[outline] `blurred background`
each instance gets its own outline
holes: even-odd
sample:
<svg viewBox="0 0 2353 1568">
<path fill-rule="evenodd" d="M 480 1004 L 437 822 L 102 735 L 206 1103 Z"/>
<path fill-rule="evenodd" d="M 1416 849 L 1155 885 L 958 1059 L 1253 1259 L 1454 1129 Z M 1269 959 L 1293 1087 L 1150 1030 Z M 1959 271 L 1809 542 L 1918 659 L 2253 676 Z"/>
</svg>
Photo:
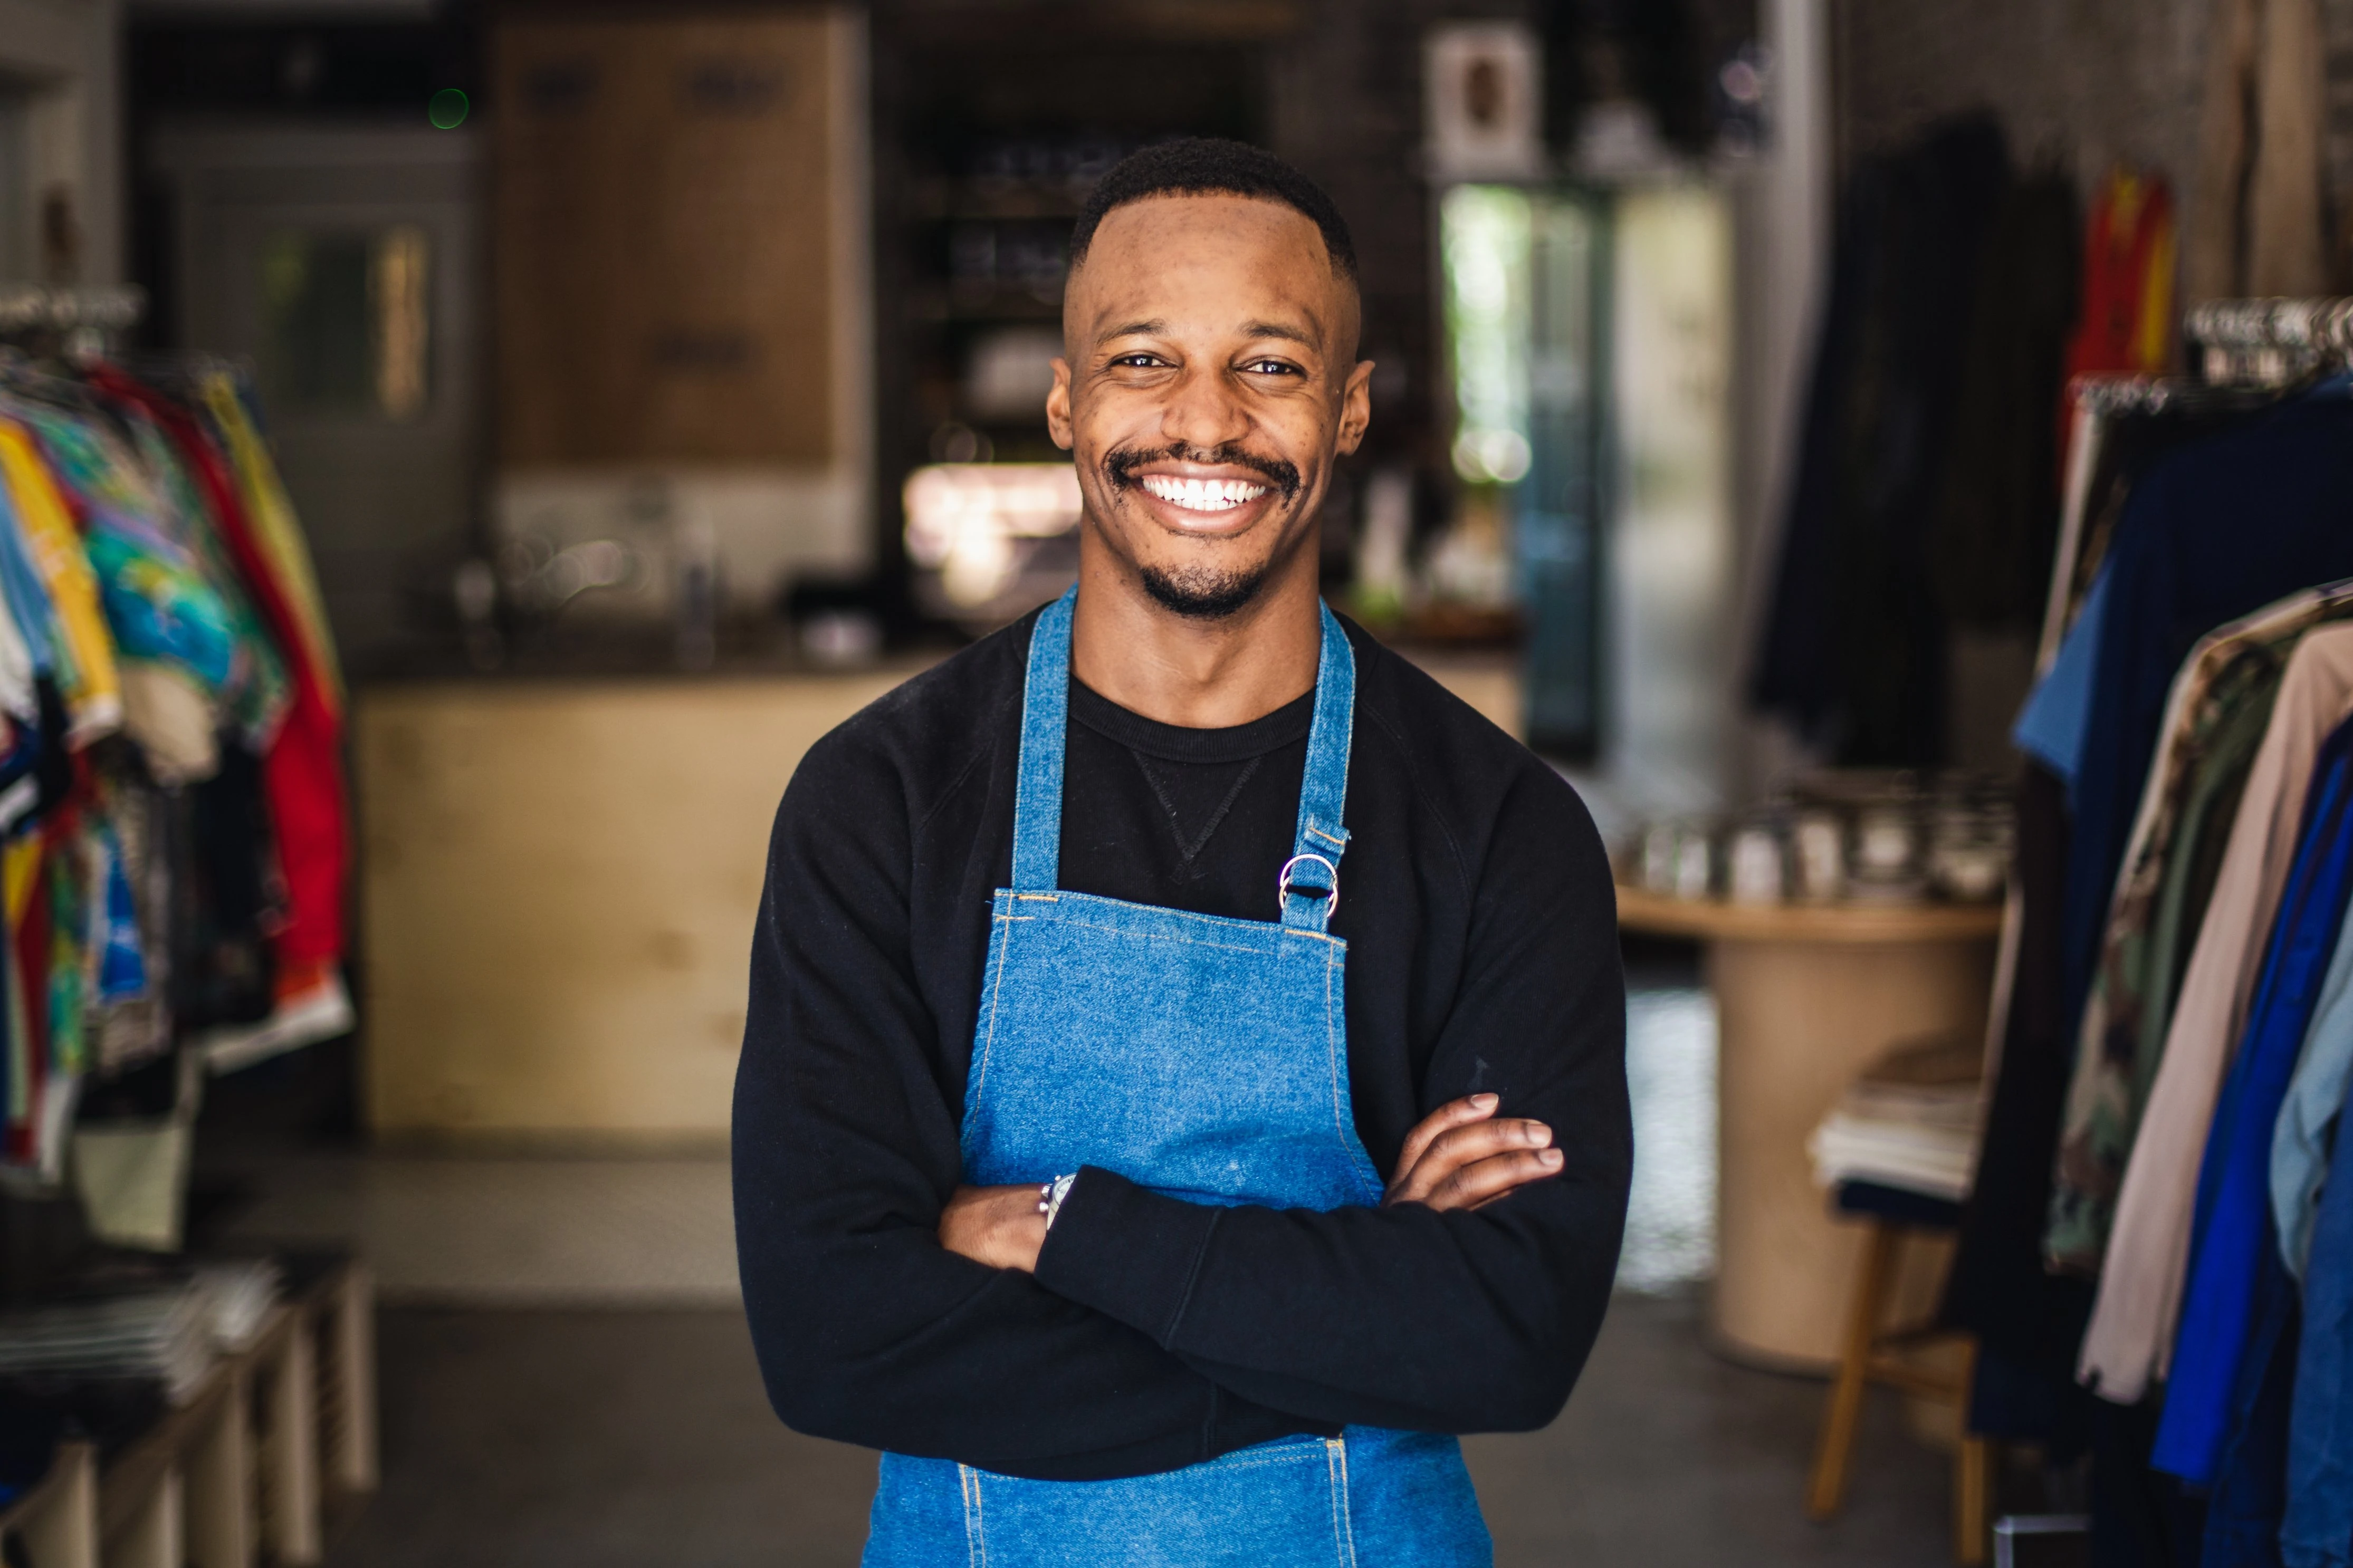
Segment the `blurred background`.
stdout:
<svg viewBox="0 0 2353 1568">
<path fill-rule="evenodd" d="M 1620 1295 L 1586 1383 L 1553 1430 L 1469 1444 L 1503 1562 L 1910 1563 L 1983 1557 L 1994 1516 L 2064 1520 L 2084 1508 L 2083 1447 L 2031 1420 L 1990 1451 L 1954 1417 L 1973 1342 L 1915 1346 L 1904 1399 L 1864 1401 L 1852 1486 L 1806 1489 L 1862 1279 L 1929 1311 L 1973 1167 L 2018 945 L 2017 717 L 2091 576 L 2077 374 L 2296 383 L 2328 345 L 2263 322 L 2184 342 L 2184 306 L 2248 294 L 2327 296 L 2353 263 L 2353 7 L 2326 0 L 883 0 L 828 5 L 480 0 L 0 0 L 0 584 L 19 632 L 0 637 L 9 1061 L 0 1200 L 0 1458 L 11 1552 L 50 1564 L 853 1563 L 873 1459 L 784 1432 L 765 1408 L 737 1306 L 723 1144 L 768 821 L 806 746 L 902 679 L 1060 593 L 1075 570 L 1078 486 L 1043 426 L 1071 226 L 1092 183 L 1129 151 L 1182 133 L 1270 147 L 1335 195 L 1360 253 L 1374 421 L 1323 513 L 1326 595 L 1576 782 L 1620 864 L 1640 1156 Z M 1934 1210 L 1832 1215 L 1853 1180 L 1925 1192 Z"/>
</svg>

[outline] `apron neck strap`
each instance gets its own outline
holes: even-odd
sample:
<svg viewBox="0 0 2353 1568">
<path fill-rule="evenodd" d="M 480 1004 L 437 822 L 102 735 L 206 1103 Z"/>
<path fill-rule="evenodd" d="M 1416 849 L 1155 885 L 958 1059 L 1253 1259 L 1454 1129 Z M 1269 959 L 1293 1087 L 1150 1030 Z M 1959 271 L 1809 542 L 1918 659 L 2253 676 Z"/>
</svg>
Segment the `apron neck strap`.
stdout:
<svg viewBox="0 0 2353 1568">
<path fill-rule="evenodd" d="M 1319 931 L 1325 930 L 1337 898 L 1337 868 L 1349 838 L 1343 823 L 1353 721 L 1355 663 L 1353 650 L 1334 613 L 1320 602 L 1321 655 L 1293 854 L 1277 879 L 1282 923 Z M 1071 620 L 1076 586 L 1040 613 L 1033 630 L 1026 677 L 1015 811 L 1012 887 L 1018 890 L 1050 891 L 1058 886 L 1061 805 L 1067 731 Z"/>
<path fill-rule="evenodd" d="M 1070 672 L 1071 631 L 1076 584 L 1040 613 L 1033 630 L 1027 668 L 1016 796 L 1012 887 L 1018 890 L 1051 891 L 1057 888 Z"/>
<path fill-rule="evenodd" d="M 1322 932 L 1327 927 L 1338 896 L 1338 867 L 1350 837 L 1343 824 L 1353 726 L 1355 672 L 1354 651 L 1333 610 L 1320 601 L 1321 656 L 1292 857 L 1278 875 L 1277 888 L 1282 924 Z"/>
</svg>

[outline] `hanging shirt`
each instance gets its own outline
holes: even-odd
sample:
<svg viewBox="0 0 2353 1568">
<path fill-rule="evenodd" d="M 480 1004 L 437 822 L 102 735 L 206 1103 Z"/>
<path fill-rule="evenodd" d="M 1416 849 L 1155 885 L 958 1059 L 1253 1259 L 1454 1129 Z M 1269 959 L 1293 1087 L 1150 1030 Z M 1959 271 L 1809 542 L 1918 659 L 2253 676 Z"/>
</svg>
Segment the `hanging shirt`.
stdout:
<svg viewBox="0 0 2353 1568">
<path fill-rule="evenodd" d="M 163 504 L 118 438 L 94 420 L 18 401 L 1 405 L 38 438 L 39 447 L 81 521 L 84 549 L 100 586 L 102 609 L 119 651 L 125 656 L 174 662 L 213 692 L 225 689 L 233 670 L 234 634 L 226 606 L 198 562 L 162 524 Z"/>
<path fill-rule="evenodd" d="M 2117 1195 L 2165 1043 L 2182 973 L 2202 924 L 2240 800 L 2275 700 L 2291 641 L 2285 647 L 2236 643 L 2235 657 L 2197 706 L 2172 751 L 2167 819 L 2132 867 L 2112 913 L 2109 935 L 2076 1039 L 2044 1247 L 2050 1267 L 2089 1279 L 2098 1275 Z"/>
<path fill-rule="evenodd" d="M 2200 1171 L 2189 1270 L 2152 1465 L 2201 1486 L 2214 1479 L 2228 1428 L 2230 1403 L 2250 1333 L 2255 1278 L 2269 1260 L 2268 1174 L 2273 1131 L 2308 1026 L 2353 879 L 2353 725 L 2340 725 L 2320 752 L 2285 895 L 2271 934 L 2256 998 L 2209 1130 Z"/>
<path fill-rule="evenodd" d="M 228 374 L 214 371 L 201 379 L 204 404 L 228 458 L 254 543 L 283 609 L 284 620 L 295 649 L 318 685 L 329 712 L 340 719 L 344 705 L 342 677 L 308 545 L 254 418 L 244 387 Z"/>
<path fill-rule="evenodd" d="M 37 447 L 21 426 L 0 418 L 0 477 L 5 477 L 21 534 L 49 601 L 61 652 L 60 684 L 69 710 L 69 742 L 78 747 L 120 727 L 121 705 L 112 642 L 100 610 L 98 586 L 68 510 Z"/>
<path fill-rule="evenodd" d="M 344 954 L 345 882 L 349 863 L 349 831 L 344 797 L 337 695 L 324 683 L 333 675 L 332 665 L 321 665 L 246 508 L 229 460 L 208 430 L 190 413 L 119 372 L 103 367 L 94 374 L 108 393 L 141 408 L 168 433 L 292 678 L 293 697 L 263 753 L 264 779 L 286 891 L 287 919 L 273 939 L 273 951 L 281 966 L 311 980 Z"/>
<path fill-rule="evenodd" d="M 2273 1211 L 2284 1264 L 2293 1278 L 2303 1279 L 2312 1245 L 2314 1222 L 2333 1141 L 2346 1100 L 2348 1076 L 2353 1076 L 2353 921 L 2340 930 L 2312 1022 L 2274 1130 L 2269 1176 Z"/>
<path fill-rule="evenodd" d="M 2153 376 L 2164 374 L 2170 364 L 2174 319 L 2173 287 L 2176 233 L 2171 193 L 2164 177 L 2117 165 L 2103 180 L 2088 221 L 2083 255 L 2082 296 L 2076 328 L 2066 354 L 2069 377 L 2099 373 L 2125 373 Z"/>
<path fill-rule="evenodd" d="M 2353 1558 L 2353 1138 L 2336 1139 L 2311 1226 L 2310 1255 L 2301 1288 L 2302 1336 L 2294 1372 L 2293 1403 L 2288 1433 L 2284 1518 L 2277 1539 L 2285 1568 L 2344 1568 Z"/>
<path fill-rule="evenodd" d="M 2137 1404 L 2151 1380 L 2164 1376 L 2176 1329 L 2192 1221 L 2199 1160 L 2221 1081 L 2245 1017 L 2262 953 L 2291 868 L 2306 794 L 2321 742 L 2353 710 L 2353 626 L 2331 626 L 2308 633 L 2292 658 L 2239 808 L 2211 900 L 2190 960 L 2117 1203 L 2114 1228 L 2079 1363 L 2079 1374 L 2106 1400 Z"/>
<path fill-rule="evenodd" d="M 2169 1026 L 2189 944 L 2202 922 L 2220 855 L 2287 661 L 2300 639 L 2313 626 L 2353 616 L 2353 584 L 2295 594 L 2205 636 L 2184 662 L 2168 696 L 2161 744 L 2148 773 L 2108 913 L 2098 967 L 2076 1025 L 2066 1115 L 2053 1184 L 2045 1254 L 2054 1268 L 2089 1277 L 2098 1273 L 2118 1190 Z"/>
<path fill-rule="evenodd" d="M 2011 739 L 2021 751 L 2041 761 L 2067 785 L 2071 805 L 2080 761 L 2100 631 L 2106 603 L 2107 575 L 2104 571 L 2095 577 L 2073 627 L 2063 641 L 2054 662 L 2030 694 L 2014 728 Z"/>
<path fill-rule="evenodd" d="M 2340 376 L 2158 459 L 2133 488 L 2107 556 L 2111 579 L 2076 785 L 2063 948 L 2066 1010 L 2080 1019 L 2131 828 L 2163 725 L 2168 694 L 2181 663 L 2206 632 L 2313 585 L 2353 578 L 2353 527 L 2347 524 L 2345 497 L 2353 494 L 2353 378 Z"/>
<path fill-rule="evenodd" d="M 26 727 L 37 722 L 36 639 L 47 652 L 46 605 L 37 601 L 37 588 L 26 563 L 13 547 L 18 532 L 4 486 L 0 486 L 0 711 Z"/>
<path fill-rule="evenodd" d="M 223 534 L 175 442 L 142 404 L 118 398 L 111 411 L 130 432 L 132 451 L 158 503 L 157 523 L 198 562 L 227 612 L 232 640 L 231 675 L 220 698 L 224 716 L 252 751 L 263 752 L 280 729 L 293 695 L 285 665 L 247 590 Z"/>
</svg>

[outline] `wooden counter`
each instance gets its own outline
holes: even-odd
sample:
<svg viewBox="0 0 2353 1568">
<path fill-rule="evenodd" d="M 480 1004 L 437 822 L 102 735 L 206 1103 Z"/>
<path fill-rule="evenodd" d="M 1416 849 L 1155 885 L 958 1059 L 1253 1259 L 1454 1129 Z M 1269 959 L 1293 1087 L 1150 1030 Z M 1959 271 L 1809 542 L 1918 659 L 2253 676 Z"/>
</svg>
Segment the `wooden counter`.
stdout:
<svg viewBox="0 0 2353 1568">
<path fill-rule="evenodd" d="M 355 753 L 362 838 L 367 1114 L 375 1132 L 389 1137 L 667 1145 L 723 1141 L 744 1025 L 749 947 L 774 816 L 785 786 L 809 745 L 909 674 L 903 668 L 838 676 L 523 683 L 452 682 L 366 690 L 357 702 Z"/>
<path fill-rule="evenodd" d="M 1620 922 L 1628 931 L 1701 939 L 1706 945 L 1708 977 L 1717 1005 L 1719 1041 L 1718 1269 L 1712 1308 L 1712 1331 L 1720 1347 L 1743 1360 L 1787 1370 L 1825 1370 L 1835 1363 L 1860 1243 L 1858 1229 L 1831 1219 L 1825 1194 L 1815 1184 L 1805 1141 L 1853 1079 L 1894 1042 L 1930 1034 L 1983 1038 L 2001 910 L 1999 905 L 1746 905 L 1670 899 L 1620 886 Z M 1937 1258 L 1925 1258 L 1906 1305 L 1932 1290 Z"/>
</svg>

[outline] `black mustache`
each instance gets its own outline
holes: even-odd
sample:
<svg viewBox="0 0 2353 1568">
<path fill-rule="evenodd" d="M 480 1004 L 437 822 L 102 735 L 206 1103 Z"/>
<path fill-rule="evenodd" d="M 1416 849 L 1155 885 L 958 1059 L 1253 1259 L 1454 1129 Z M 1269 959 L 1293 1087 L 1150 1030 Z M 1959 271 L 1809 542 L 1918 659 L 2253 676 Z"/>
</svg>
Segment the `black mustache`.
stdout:
<svg viewBox="0 0 2353 1568">
<path fill-rule="evenodd" d="M 1229 443 L 1209 449 L 1191 448 L 1179 444 L 1154 449 L 1125 447 L 1115 450 L 1103 458 L 1103 468 L 1116 490 L 1134 488 L 1137 470 L 1148 464 L 1164 460 L 1246 468 L 1264 477 L 1288 501 L 1295 496 L 1303 484 L 1298 468 L 1284 459 L 1250 453 L 1236 444 Z"/>
</svg>

